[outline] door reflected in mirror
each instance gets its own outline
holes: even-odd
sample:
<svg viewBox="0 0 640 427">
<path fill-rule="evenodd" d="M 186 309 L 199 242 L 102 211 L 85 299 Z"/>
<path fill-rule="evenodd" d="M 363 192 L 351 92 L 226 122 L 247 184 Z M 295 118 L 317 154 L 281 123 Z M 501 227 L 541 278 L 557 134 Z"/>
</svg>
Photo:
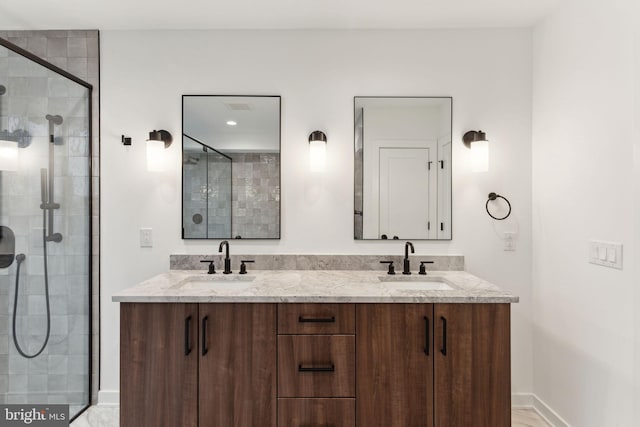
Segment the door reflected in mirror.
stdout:
<svg viewBox="0 0 640 427">
<path fill-rule="evenodd" d="M 280 239 L 280 96 L 245 96 L 183 95 L 182 176 L 182 239 L 227 239 L 231 238 L 268 239 Z"/>
<path fill-rule="evenodd" d="M 423 239 L 448 240 L 452 239 L 451 220 L 452 166 L 451 134 L 452 130 L 452 97 L 354 97 L 354 143 L 355 153 L 354 176 L 354 239 Z"/>
</svg>

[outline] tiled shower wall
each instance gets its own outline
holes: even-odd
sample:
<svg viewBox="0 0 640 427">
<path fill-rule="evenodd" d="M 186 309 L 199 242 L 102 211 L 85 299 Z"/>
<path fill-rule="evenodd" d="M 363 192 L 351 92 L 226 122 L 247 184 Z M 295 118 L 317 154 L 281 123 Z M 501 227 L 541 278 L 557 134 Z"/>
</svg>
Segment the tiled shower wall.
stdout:
<svg viewBox="0 0 640 427">
<path fill-rule="evenodd" d="M 91 220 L 92 224 L 92 257 L 91 264 L 92 292 L 91 296 L 92 318 L 92 380 L 91 401 L 96 403 L 99 380 L 99 261 L 99 101 L 100 97 L 99 76 L 99 32 L 95 30 L 77 30 L 72 31 L 0 31 L 0 37 L 18 46 L 93 85 L 92 108 L 92 156 L 91 160 L 92 166 L 91 174 L 92 190 L 91 198 L 92 204 Z M 69 380 L 74 381 L 68 370 L 76 370 L 71 359 L 67 362 L 67 375 L 56 375 L 56 354 L 49 358 L 47 371 L 55 373 L 46 378 L 47 385 L 38 383 L 45 381 L 44 376 L 34 376 L 27 388 L 47 390 L 50 385 L 56 386 L 57 381 Z M 0 336 L 0 396 L 8 385 L 7 368 L 2 366 L 8 366 L 9 336 Z M 7 310 L 1 304 L 0 309 L 0 331 L 8 331 L 11 325 Z M 70 292 L 82 292 L 82 289 L 74 289 L 74 279 L 69 279 L 68 284 Z M 73 319 L 58 318 L 57 322 L 66 322 L 68 328 L 73 328 Z M 66 307 L 72 312 L 82 312 L 82 307 Z M 45 368 L 36 366 L 36 372 Z M 62 374 L 62 368 L 58 367 L 58 374 Z M 77 388 L 72 384 L 66 384 L 72 388 Z"/>
<path fill-rule="evenodd" d="M 280 219 L 280 153 L 231 153 L 232 162 L 221 156 L 209 153 L 190 153 L 185 158 L 183 166 L 185 190 L 183 194 L 184 212 L 184 232 L 186 238 L 206 238 L 208 226 L 208 238 L 234 238 L 238 236 L 245 238 L 278 238 Z M 194 215 L 200 215 L 205 219 L 199 223 L 199 218 Z"/>
<path fill-rule="evenodd" d="M 235 153 L 231 155 L 233 159 L 232 188 L 232 237 L 263 238 L 279 238 L 280 210 L 280 153 Z"/>
</svg>

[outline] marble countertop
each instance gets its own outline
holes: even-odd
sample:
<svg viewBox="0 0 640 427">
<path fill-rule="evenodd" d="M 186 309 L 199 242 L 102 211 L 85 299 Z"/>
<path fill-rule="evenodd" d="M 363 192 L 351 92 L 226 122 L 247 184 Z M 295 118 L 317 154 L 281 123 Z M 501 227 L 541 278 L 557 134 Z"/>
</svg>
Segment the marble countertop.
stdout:
<svg viewBox="0 0 640 427">
<path fill-rule="evenodd" d="M 259 303 L 271 302 L 300 303 L 306 302 L 331 303 L 516 303 L 519 298 L 478 277 L 463 271 L 431 271 L 426 276 L 414 274 L 410 276 L 397 275 L 391 276 L 382 271 L 367 271 L 275 270 L 251 271 L 246 275 L 231 274 L 227 275 L 219 274 L 209 275 L 201 270 L 171 270 L 113 295 L 113 302 L 177 302 L 200 303 L 248 302 Z M 417 289 L 421 286 L 417 282 L 431 282 L 431 290 Z"/>
</svg>

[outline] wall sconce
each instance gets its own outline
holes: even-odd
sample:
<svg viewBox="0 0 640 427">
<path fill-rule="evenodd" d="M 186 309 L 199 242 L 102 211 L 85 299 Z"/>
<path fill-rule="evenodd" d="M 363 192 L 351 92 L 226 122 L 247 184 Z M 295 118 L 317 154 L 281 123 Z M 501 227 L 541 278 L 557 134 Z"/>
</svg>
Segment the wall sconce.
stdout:
<svg viewBox="0 0 640 427">
<path fill-rule="evenodd" d="M 0 171 L 16 171 L 18 162 L 18 142 L 11 139 L 9 133 L 7 130 L 0 132 Z M 0 96 L 6 94 L 6 87 L 0 84 Z"/>
<path fill-rule="evenodd" d="M 12 132 L 5 130 L 0 131 L 0 171 L 18 171 L 18 159 L 19 149 L 28 147 L 31 142 L 31 138 L 28 132 L 22 129 L 19 129 Z"/>
<path fill-rule="evenodd" d="M 162 171 L 166 170 L 166 166 L 167 161 L 165 153 L 165 149 L 171 145 L 172 141 L 172 136 L 167 130 L 154 130 L 149 133 L 149 137 L 147 140 L 147 171 Z"/>
<path fill-rule="evenodd" d="M 486 134 L 481 131 L 472 131 L 465 132 L 462 139 L 465 146 L 471 150 L 471 168 L 473 172 L 488 172 L 489 156 L 489 142 L 486 138 Z"/>
<path fill-rule="evenodd" d="M 326 148 L 327 138 L 324 132 L 315 130 L 309 136 L 309 164 L 311 172 L 324 172 L 326 165 Z"/>
<path fill-rule="evenodd" d="M 18 144 L 17 142 L 5 139 L 0 139 L 0 171 L 17 171 L 18 161 Z"/>
</svg>

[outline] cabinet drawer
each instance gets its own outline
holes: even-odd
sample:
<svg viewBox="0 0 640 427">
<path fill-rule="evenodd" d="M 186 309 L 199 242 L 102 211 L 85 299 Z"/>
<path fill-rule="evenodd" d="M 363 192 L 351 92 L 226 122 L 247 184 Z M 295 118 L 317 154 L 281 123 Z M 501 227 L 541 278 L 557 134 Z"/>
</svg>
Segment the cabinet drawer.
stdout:
<svg viewBox="0 0 640 427">
<path fill-rule="evenodd" d="M 343 335 L 280 335 L 278 339 L 278 397 L 355 397 L 355 337 Z"/>
<path fill-rule="evenodd" d="M 355 423 L 355 399 L 337 399 L 317 398 L 311 399 L 304 398 L 300 399 L 278 399 L 278 427 L 314 427 L 318 426 L 335 427 L 354 427 Z"/>
<path fill-rule="evenodd" d="M 355 308 L 354 304 L 327 304 L 321 303 L 299 304 L 284 304 L 282 303 L 278 305 L 278 334 L 355 334 Z"/>
</svg>

